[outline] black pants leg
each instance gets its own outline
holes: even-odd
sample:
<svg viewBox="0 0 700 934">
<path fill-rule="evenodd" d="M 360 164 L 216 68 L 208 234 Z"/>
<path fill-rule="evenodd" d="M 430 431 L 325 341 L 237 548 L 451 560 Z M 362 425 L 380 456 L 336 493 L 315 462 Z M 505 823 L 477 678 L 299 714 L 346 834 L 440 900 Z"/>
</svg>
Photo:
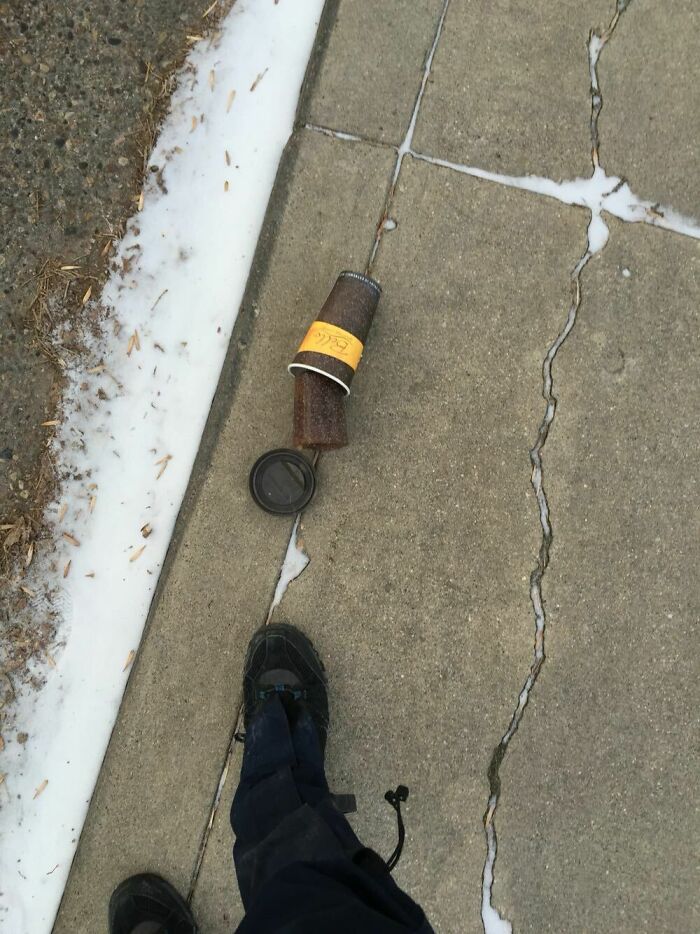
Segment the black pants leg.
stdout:
<svg viewBox="0 0 700 934">
<path fill-rule="evenodd" d="M 234 861 L 246 917 L 238 929 L 239 934 L 327 934 L 356 934 L 393 934 L 432 931 L 421 909 L 395 884 L 382 859 L 363 847 L 329 792 L 318 735 L 312 720 L 305 712 L 291 723 L 281 698 L 274 695 L 250 723 L 246 737 L 240 782 L 231 810 L 231 822 L 235 834 Z"/>
</svg>

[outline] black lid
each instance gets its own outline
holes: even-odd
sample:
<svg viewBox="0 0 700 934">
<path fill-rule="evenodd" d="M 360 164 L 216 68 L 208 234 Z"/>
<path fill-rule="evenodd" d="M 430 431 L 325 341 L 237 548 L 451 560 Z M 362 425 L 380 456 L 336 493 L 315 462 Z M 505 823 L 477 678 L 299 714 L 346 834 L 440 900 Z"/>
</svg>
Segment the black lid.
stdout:
<svg viewBox="0 0 700 934">
<path fill-rule="evenodd" d="M 309 461 L 297 451 L 290 449 L 275 449 L 264 454 L 256 461 L 251 470 L 249 480 L 251 494 L 259 506 L 268 512 L 280 515 L 289 515 L 297 513 L 307 505 L 314 495 L 316 483 L 315 474 Z"/>
</svg>

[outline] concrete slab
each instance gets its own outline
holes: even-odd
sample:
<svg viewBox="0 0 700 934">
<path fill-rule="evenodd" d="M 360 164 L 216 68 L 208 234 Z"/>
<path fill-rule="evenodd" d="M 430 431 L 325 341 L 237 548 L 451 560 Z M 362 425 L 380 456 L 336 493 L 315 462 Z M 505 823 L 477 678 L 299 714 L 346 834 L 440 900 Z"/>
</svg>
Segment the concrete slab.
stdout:
<svg viewBox="0 0 700 934">
<path fill-rule="evenodd" d="M 188 891 L 239 704 L 243 657 L 250 634 L 265 620 L 292 523 L 266 515 L 253 504 L 248 491 L 248 471 L 255 458 L 265 450 L 290 442 L 293 382 L 285 370 L 290 355 L 342 266 L 364 268 L 393 168 L 392 151 L 363 144 L 342 144 L 321 135 L 303 132 L 292 141 L 284 157 L 255 264 L 190 489 L 169 558 L 169 565 L 133 672 L 81 839 L 55 931 L 90 934 L 103 929 L 110 890 L 123 876 L 149 868 L 170 878 L 182 891 Z"/>
<path fill-rule="evenodd" d="M 700 704 L 696 624 L 700 613 L 698 496 L 700 435 L 696 416 L 700 395 L 696 378 L 700 261 L 699 244 L 639 225 L 632 228 L 612 221 L 610 243 L 584 274 L 584 296 L 579 322 L 556 360 L 555 390 L 561 404 L 546 450 L 545 464 L 554 531 L 552 560 L 544 585 L 548 613 L 547 660 L 518 737 L 503 766 L 495 898 L 520 932 L 600 931 L 673 933 L 699 929 L 697 766 L 692 749 Z"/>
<path fill-rule="evenodd" d="M 399 225 L 383 241 L 376 270 L 385 291 L 349 405 L 350 447 L 321 458 L 318 494 L 304 518 L 303 538 L 312 563 L 288 591 L 280 612 L 313 635 L 329 671 L 333 721 L 328 752 L 329 778 L 336 791 L 357 793 L 359 812 L 352 820 L 365 842 L 387 856 L 395 844 L 395 817 L 382 795 L 401 781 L 410 785 L 407 847 L 395 876 L 424 905 L 438 931 L 479 931 L 480 878 L 485 854 L 482 817 L 488 795 L 486 768 L 530 661 L 534 627 L 526 582 L 540 541 L 536 506 L 530 490 L 528 452 L 542 414 L 540 362 L 567 312 L 569 270 L 584 246 L 585 216 L 551 202 L 406 160 L 393 213 Z M 235 918 L 227 808 L 239 771 L 234 762 L 193 902 L 210 932 L 229 932 L 223 913 Z"/>
<path fill-rule="evenodd" d="M 590 27 L 607 24 L 615 8 L 611 0 L 594 0 L 588 3 L 551 4 L 545 0 L 498 0 L 488 3 L 452 0 L 419 117 L 413 146 L 417 151 L 507 174 L 537 174 L 559 179 L 590 175 L 590 83 L 587 49 Z"/>
<path fill-rule="evenodd" d="M 614 36 L 601 58 L 599 72 L 605 102 L 600 122 L 603 163 L 610 171 L 628 178 L 634 191 L 644 198 L 653 199 L 695 217 L 700 217 L 700 173 L 698 169 L 698 141 L 700 137 L 700 108 L 697 101 L 698 67 L 697 35 L 700 30 L 700 7 L 692 0 L 681 0 L 672 4 L 659 5 L 650 0 L 634 0 L 625 11 Z"/>
<path fill-rule="evenodd" d="M 381 4 L 367 0 L 336 0 L 327 5 L 327 14 L 321 28 L 321 37 L 300 115 L 302 121 L 350 132 L 397 146 L 405 136 L 420 84 L 425 58 L 432 44 L 442 6 L 442 0 L 382 0 Z"/>
</svg>

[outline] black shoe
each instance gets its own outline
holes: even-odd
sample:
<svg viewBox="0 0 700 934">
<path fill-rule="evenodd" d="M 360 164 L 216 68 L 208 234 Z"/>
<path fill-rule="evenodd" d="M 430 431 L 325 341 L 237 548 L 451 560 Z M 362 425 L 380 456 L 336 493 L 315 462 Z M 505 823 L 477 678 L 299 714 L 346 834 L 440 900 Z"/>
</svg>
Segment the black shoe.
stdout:
<svg viewBox="0 0 700 934">
<path fill-rule="evenodd" d="M 109 934 L 197 934 L 198 930 L 192 914 L 186 902 L 169 882 L 154 874 L 140 874 L 128 878 L 117 887 L 110 898 L 109 909 Z"/>
<path fill-rule="evenodd" d="M 318 731 L 322 749 L 325 750 L 329 721 L 328 708 L 327 685 L 324 666 L 310 639 L 296 627 L 286 623 L 276 623 L 262 628 L 255 633 L 249 645 L 244 670 L 244 723 L 247 730 L 252 717 L 271 696 L 278 693 L 291 719 L 300 710 L 308 710 Z"/>
</svg>

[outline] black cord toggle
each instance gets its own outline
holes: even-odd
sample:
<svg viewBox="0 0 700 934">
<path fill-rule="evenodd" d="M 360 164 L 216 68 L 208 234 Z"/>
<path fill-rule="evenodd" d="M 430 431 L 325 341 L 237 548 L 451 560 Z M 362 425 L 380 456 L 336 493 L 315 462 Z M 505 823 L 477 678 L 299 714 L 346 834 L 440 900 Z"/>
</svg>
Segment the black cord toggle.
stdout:
<svg viewBox="0 0 700 934">
<path fill-rule="evenodd" d="M 405 827 L 401 811 L 401 803 L 407 801 L 409 794 L 409 790 L 407 786 L 403 785 L 399 785 L 395 791 L 388 790 L 385 794 L 385 799 L 394 809 L 397 815 L 398 829 L 398 842 L 396 847 L 388 859 L 386 864 L 389 871 L 391 873 L 398 863 L 402 853 L 405 839 Z"/>
</svg>

